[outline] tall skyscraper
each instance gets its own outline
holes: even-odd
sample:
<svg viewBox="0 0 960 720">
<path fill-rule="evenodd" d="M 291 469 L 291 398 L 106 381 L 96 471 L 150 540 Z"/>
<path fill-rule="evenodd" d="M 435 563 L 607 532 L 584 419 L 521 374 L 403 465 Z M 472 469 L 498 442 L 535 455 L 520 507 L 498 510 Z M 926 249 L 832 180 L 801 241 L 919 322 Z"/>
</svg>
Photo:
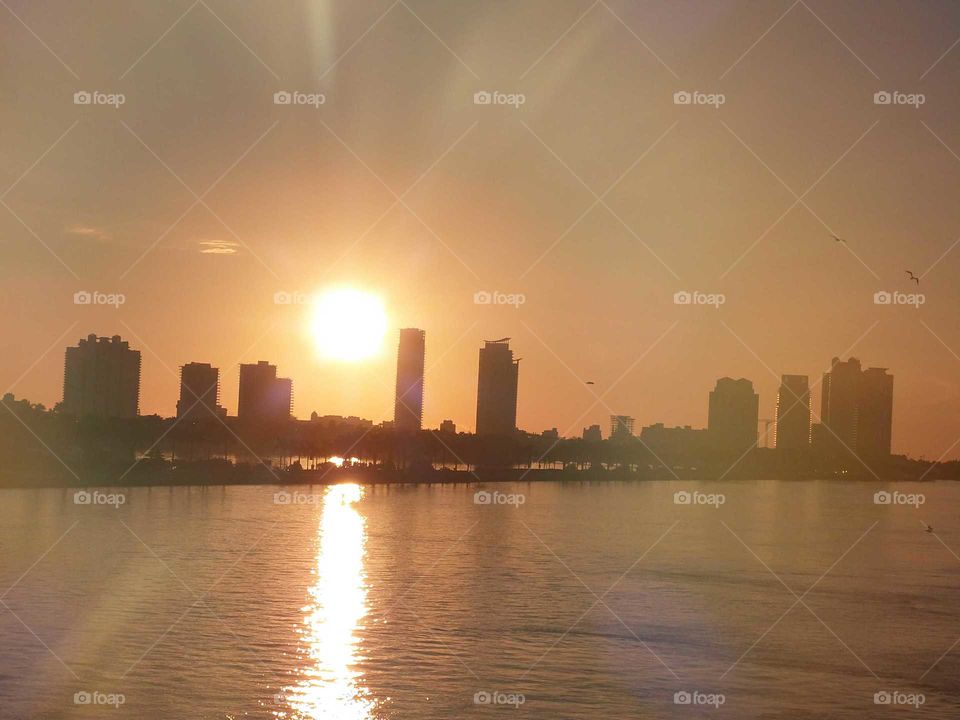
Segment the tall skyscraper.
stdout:
<svg viewBox="0 0 960 720">
<path fill-rule="evenodd" d="M 775 447 L 781 450 L 792 450 L 808 448 L 810 444 L 811 420 L 809 378 L 804 375 L 783 375 L 777 398 L 775 433 Z"/>
<path fill-rule="evenodd" d="M 713 448 L 717 451 L 725 453 L 744 453 L 756 445 L 759 414 L 759 396 L 754 391 L 752 382 L 743 378 L 735 380 L 728 377 L 718 379 L 714 390 L 710 392 L 708 414 L 708 434 Z"/>
<path fill-rule="evenodd" d="M 421 431 L 424 390 L 425 331 L 414 328 L 400 329 L 397 363 L 394 426 L 398 431 Z"/>
<path fill-rule="evenodd" d="M 859 359 L 851 358 L 844 363 L 834 356 L 831 365 L 831 370 L 824 374 L 821 391 L 821 421 L 824 427 L 821 437 L 826 446 L 827 454 L 833 454 L 855 451 L 857 443 L 858 412 L 861 370 Z"/>
<path fill-rule="evenodd" d="M 285 378 L 277 378 L 277 367 L 265 361 L 260 361 L 256 364 L 241 364 L 240 369 L 239 396 L 238 401 L 238 418 L 252 420 L 284 420 L 290 418 L 292 405 L 292 380 Z"/>
<path fill-rule="evenodd" d="M 869 368 L 862 371 L 859 359 L 851 358 L 845 362 L 833 358 L 830 372 L 824 374 L 821 402 L 821 417 L 824 428 L 820 434 L 821 438 L 820 448 L 828 454 L 843 455 L 853 452 L 862 458 L 879 458 L 890 454 L 892 432 L 893 378 L 884 368 Z"/>
<path fill-rule="evenodd" d="M 139 396 L 141 361 L 141 352 L 129 349 L 129 343 L 116 336 L 111 338 L 101 337 L 91 334 L 85 339 L 81 339 L 76 347 L 67 347 L 65 355 L 63 402 L 63 411 L 78 417 L 119 418 L 131 418 L 139 415 Z"/>
<path fill-rule="evenodd" d="M 225 414 L 219 403 L 219 369 L 212 366 L 208 363 L 194 363 L 185 364 L 181 369 L 180 396 L 177 405 L 177 416 L 200 420 L 208 420 Z"/>
<path fill-rule="evenodd" d="M 891 451 L 893 400 L 893 376 L 887 374 L 886 368 L 869 368 L 861 374 L 857 437 L 857 453 L 864 458 L 881 458 L 889 455 Z"/>
<path fill-rule="evenodd" d="M 476 430 L 478 435 L 507 435 L 516 432 L 519 359 L 515 360 L 507 338 L 499 341 L 486 341 L 479 353 L 478 392 Z"/>
</svg>

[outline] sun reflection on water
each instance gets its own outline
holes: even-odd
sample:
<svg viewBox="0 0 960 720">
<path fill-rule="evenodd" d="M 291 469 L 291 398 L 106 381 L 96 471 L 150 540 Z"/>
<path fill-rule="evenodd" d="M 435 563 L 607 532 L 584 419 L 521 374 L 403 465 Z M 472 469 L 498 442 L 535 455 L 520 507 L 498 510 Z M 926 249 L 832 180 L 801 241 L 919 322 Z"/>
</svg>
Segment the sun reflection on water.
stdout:
<svg viewBox="0 0 960 720">
<path fill-rule="evenodd" d="M 364 519 L 353 506 L 363 495 L 363 489 L 354 483 L 327 487 L 320 523 L 315 582 L 310 589 L 310 603 L 306 606 L 301 642 L 306 663 L 301 673 L 303 679 L 286 691 L 286 701 L 293 714 L 280 716 L 314 720 L 333 718 L 340 720 L 366 720 L 373 717 L 374 704 L 362 682 L 362 673 L 355 668 L 359 660 L 357 631 L 368 611 L 366 580 L 364 573 L 365 535 Z"/>
</svg>

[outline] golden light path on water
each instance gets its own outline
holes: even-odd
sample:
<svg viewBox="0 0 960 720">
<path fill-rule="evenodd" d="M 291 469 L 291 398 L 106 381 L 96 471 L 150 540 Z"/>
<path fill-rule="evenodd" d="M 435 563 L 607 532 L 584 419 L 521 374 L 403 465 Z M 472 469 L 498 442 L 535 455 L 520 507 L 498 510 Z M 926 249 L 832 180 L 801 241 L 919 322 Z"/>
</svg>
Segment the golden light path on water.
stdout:
<svg viewBox="0 0 960 720">
<path fill-rule="evenodd" d="M 278 716 L 306 719 L 366 720 L 373 717 L 374 702 L 367 697 L 362 682 L 362 674 L 355 669 L 358 659 L 356 632 L 368 610 L 364 568 L 365 542 L 365 521 L 353 505 L 362 498 L 363 489 L 355 484 L 329 486 L 325 493 L 319 531 L 319 546 L 315 571 L 315 581 L 310 590 L 310 604 L 304 608 L 306 613 L 302 630 L 302 644 L 306 666 L 301 670 L 302 680 L 286 691 L 286 701 L 293 713 Z"/>
</svg>

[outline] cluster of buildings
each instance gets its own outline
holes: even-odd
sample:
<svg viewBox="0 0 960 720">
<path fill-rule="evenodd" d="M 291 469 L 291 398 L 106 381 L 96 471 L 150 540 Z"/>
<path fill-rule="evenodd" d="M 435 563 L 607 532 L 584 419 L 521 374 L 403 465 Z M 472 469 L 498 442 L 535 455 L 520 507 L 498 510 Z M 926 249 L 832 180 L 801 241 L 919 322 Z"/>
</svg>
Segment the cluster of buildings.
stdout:
<svg viewBox="0 0 960 720">
<path fill-rule="evenodd" d="M 808 375 L 782 375 L 777 398 L 776 417 L 772 420 L 774 445 L 778 450 L 788 452 L 815 451 L 818 456 L 830 459 L 842 459 L 852 454 L 863 459 L 878 459 L 891 455 L 893 404 L 893 376 L 884 368 L 863 368 L 856 357 L 845 361 L 833 357 L 830 370 L 822 375 L 818 423 L 811 407 L 811 388 Z M 747 453 L 752 447 L 769 444 L 770 419 L 759 418 L 759 396 L 754 390 L 752 382 L 746 379 L 720 378 L 709 395 L 707 428 L 699 429 L 688 426 L 671 428 L 658 424 L 642 428 L 639 439 L 653 451 L 668 456 L 694 452 L 706 452 L 733 455 Z M 633 437 L 633 417 L 612 415 L 610 439 Z M 583 439 L 595 440 L 601 432 L 597 425 L 584 429 Z"/>
<path fill-rule="evenodd" d="M 813 422 L 809 377 L 802 375 L 783 375 L 778 393 L 774 431 L 775 447 L 784 451 L 803 451 L 811 448 L 826 457 L 840 457 L 849 452 L 866 459 L 890 455 L 893 400 L 893 377 L 883 368 L 862 368 L 858 359 L 834 360 L 822 379 L 819 422 Z M 141 355 L 118 336 L 107 338 L 91 335 L 66 350 L 62 410 L 77 417 L 130 418 L 138 416 Z M 758 444 L 760 422 L 769 447 L 769 420 L 759 418 L 759 397 L 749 379 L 720 378 L 709 395 L 707 428 L 669 427 L 657 424 L 641 428 L 640 441 L 656 452 L 681 454 L 697 450 L 718 453 L 745 453 Z M 509 345 L 509 338 L 485 342 L 479 353 L 476 429 L 477 435 L 510 435 L 516 431 L 519 363 Z M 422 430 L 424 397 L 425 331 L 415 328 L 400 329 L 393 420 L 383 424 L 405 433 Z M 291 419 L 293 396 L 292 379 L 277 377 L 277 366 L 262 361 L 240 366 L 237 418 L 243 421 L 282 421 Z M 182 366 L 177 417 L 192 419 L 227 416 L 220 402 L 220 370 L 207 363 L 192 362 Z M 612 415 L 609 437 L 612 442 L 627 441 L 635 437 L 633 416 Z M 312 414 L 311 421 L 370 426 L 370 421 Z M 583 429 L 583 440 L 596 442 L 603 438 L 599 424 Z M 441 422 L 440 432 L 456 433 L 456 426 L 451 419 Z M 544 435 L 560 438 L 555 428 Z"/>
<path fill-rule="evenodd" d="M 66 350 L 62 410 L 77 417 L 114 418 L 132 418 L 139 415 L 141 354 L 118 336 L 108 338 L 91 335 Z M 479 368 L 476 429 L 480 435 L 506 435 L 515 432 L 519 363 L 509 346 L 509 338 L 485 342 L 479 353 Z M 277 377 L 277 367 L 266 361 L 240 365 L 237 419 L 258 422 L 288 421 L 292 416 L 293 388 L 292 379 Z M 414 328 L 400 330 L 393 421 L 384 422 L 385 426 L 408 432 L 421 431 L 423 417 L 425 357 L 425 331 Z M 220 369 L 208 363 L 191 362 L 181 367 L 177 416 L 191 421 L 216 417 L 225 418 L 227 413 L 220 400 Z M 365 427 L 373 424 L 360 418 L 322 417 L 313 412 L 311 422 Z M 444 420 L 439 427 L 441 432 L 456 433 L 456 427 L 452 420 Z"/>
</svg>

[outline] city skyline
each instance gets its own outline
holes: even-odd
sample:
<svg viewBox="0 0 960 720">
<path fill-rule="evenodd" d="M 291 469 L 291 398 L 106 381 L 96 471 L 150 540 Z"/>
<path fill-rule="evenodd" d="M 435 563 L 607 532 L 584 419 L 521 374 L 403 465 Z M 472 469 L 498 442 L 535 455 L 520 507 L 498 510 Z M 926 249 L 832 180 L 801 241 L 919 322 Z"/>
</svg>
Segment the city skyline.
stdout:
<svg viewBox="0 0 960 720">
<path fill-rule="evenodd" d="M 960 708 L 957 594 L 960 589 L 960 265 L 960 0 L 165 0 L 0 0 L 0 314 L 0 713 L 3 717 L 284 718 L 291 720 L 445 720 L 483 714 L 520 718 L 873 718 L 894 710 L 948 719 Z"/>
<path fill-rule="evenodd" d="M 662 421 L 643 425 L 637 434 L 633 415 L 611 414 L 608 439 L 616 442 L 636 438 L 647 448 L 656 447 L 666 454 L 707 452 L 741 458 L 753 448 L 773 447 L 780 451 L 811 450 L 826 458 L 877 461 L 891 456 L 894 378 L 882 367 L 863 368 L 858 358 L 832 359 L 830 371 L 823 373 L 819 415 L 810 405 L 811 388 L 808 375 L 782 374 L 774 419 L 759 417 L 759 396 L 748 378 L 719 377 L 707 396 L 707 425 L 701 429 L 688 424 L 667 427 Z M 77 417 L 129 417 L 139 398 L 139 353 L 118 336 L 108 338 L 91 335 L 65 351 L 63 402 L 54 408 Z M 510 435 L 518 431 L 537 435 L 537 431 L 518 427 L 519 362 L 509 345 L 511 337 L 485 342 L 479 351 L 475 435 Z M 383 419 L 379 426 L 409 433 L 423 429 L 421 412 L 425 388 L 426 330 L 404 327 L 398 334 L 393 420 Z M 254 364 L 240 364 L 237 419 L 253 423 L 300 420 L 293 412 L 293 379 L 277 377 L 278 367 L 262 359 Z M 176 421 L 228 417 L 229 411 L 220 402 L 220 370 L 208 363 L 190 362 L 181 366 Z M 371 426 L 377 421 L 314 411 L 310 415 L 311 422 L 337 418 Z M 578 432 L 559 432 L 556 426 L 540 431 L 541 438 L 577 438 Z M 598 424 L 580 430 L 583 439 L 598 442 L 604 437 Z M 438 432 L 455 433 L 458 425 L 446 418 L 437 425 Z M 118 372 L 116 368 L 128 366 L 135 376 Z M 114 375 L 106 384 L 102 378 Z"/>
<path fill-rule="evenodd" d="M 3 308 L 12 325 L 0 348 L 1 387 L 49 405 L 57 401 L 60 359 L 44 352 L 85 331 L 127 337 L 143 351 L 142 411 L 174 414 L 180 363 L 194 357 L 223 369 L 222 396 L 236 397 L 235 364 L 268 357 L 300 382 L 294 408 L 388 418 L 392 351 L 352 367 L 319 360 L 305 336 L 302 304 L 274 302 L 343 282 L 383 296 L 393 334 L 400 327 L 427 327 L 436 361 L 427 382 L 443 392 L 424 398 L 424 422 L 431 427 L 451 415 L 470 427 L 476 388 L 462 386 L 460 368 L 475 361 L 473 338 L 511 336 L 525 348 L 526 390 L 541 403 L 520 403 L 521 427 L 607 425 L 610 412 L 594 398 L 610 385 L 639 423 L 706 424 L 700 390 L 722 376 L 751 378 L 761 398 L 760 416 L 772 419 L 781 372 L 820 376 L 832 355 L 877 358 L 897 369 L 895 449 L 932 457 L 960 457 L 960 330 L 954 320 L 960 213 L 948 190 L 960 180 L 958 102 L 952 83 L 960 57 L 951 47 L 960 7 L 932 1 L 920 13 L 892 3 L 877 8 L 866 25 L 850 3 L 789 5 L 668 3 L 589 8 L 562 0 L 548 6 L 493 6 L 475 11 L 437 4 L 412 9 L 445 43 L 401 7 L 395 8 L 324 76 L 340 54 L 316 38 L 329 23 L 292 6 L 268 15 L 214 7 L 235 36 L 200 6 L 138 62 L 179 15 L 174 7 L 144 9 L 118 33 L 99 32 L 116 22 L 105 8 L 93 10 L 68 28 L 44 5 L 11 5 L 76 76 L 21 27 L 7 39 L 18 70 L 5 77 L 11 144 L 0 170 Z M 360 5 L 333 10 L 347 48 L 388 9 Z M 120 108 L 73 104 L 74 92 L 125 92 Z M 324 93 L 321 107 L 273 104 L 274 92 Z M 475 92 L 524 93 L 521 107 L 474 104 Z M 721 107 L 675 104 L 675 92 L 724 93 Z M 876 92 L 924 93 L 921 106 L 875 104 Z M 876 304 L 876 293 L 923 293 L 924 305 Z M 124 295 L 123 305 L 73 304 L 77 292 Z M 679 292 L 724 296 L 723 305 L 675 304 Z M 237 63 L 238 73 L 186 59 L 212 52 Z M 477 22 L 498 28 L 496 48 L 465 29 Z M 96 52 L 81 37 L 99 37 Z"/>
</svg>

